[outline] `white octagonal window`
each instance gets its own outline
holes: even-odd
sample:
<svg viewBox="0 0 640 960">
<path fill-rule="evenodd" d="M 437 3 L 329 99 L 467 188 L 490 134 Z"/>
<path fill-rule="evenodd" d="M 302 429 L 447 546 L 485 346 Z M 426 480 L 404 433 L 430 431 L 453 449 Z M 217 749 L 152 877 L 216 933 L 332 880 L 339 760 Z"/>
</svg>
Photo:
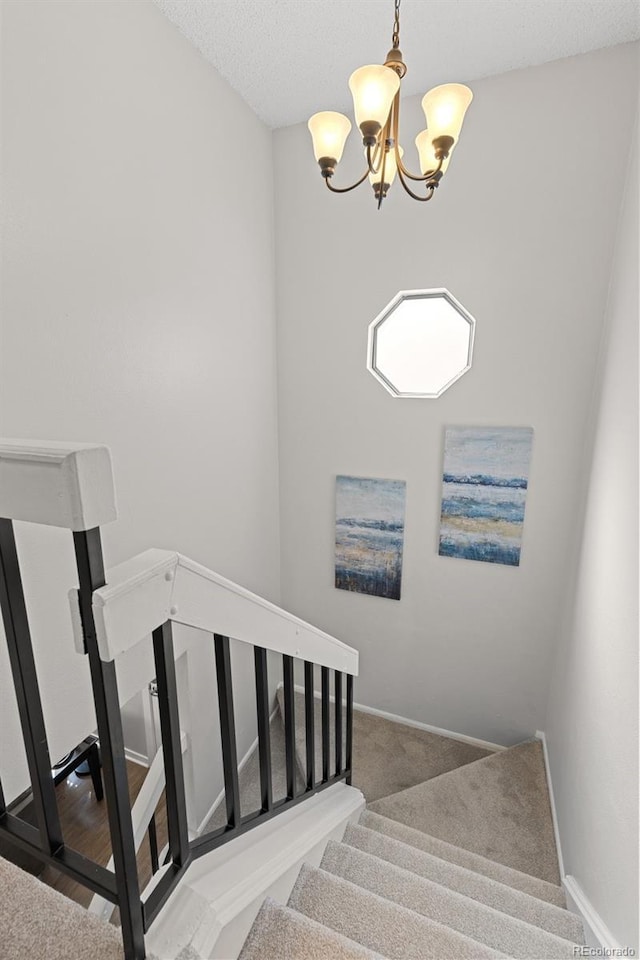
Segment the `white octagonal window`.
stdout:
<svg viewBox="0 0 640 960">
<path fill-rule="evenodd" d="M 445 289 L 430 290 L 399 292 L 369 326 L 368 357 L 367 368 L 393 396 L 409 398 L 437 398 L 471 368 L 475 320 L 457 300 Z"/>
</svg>

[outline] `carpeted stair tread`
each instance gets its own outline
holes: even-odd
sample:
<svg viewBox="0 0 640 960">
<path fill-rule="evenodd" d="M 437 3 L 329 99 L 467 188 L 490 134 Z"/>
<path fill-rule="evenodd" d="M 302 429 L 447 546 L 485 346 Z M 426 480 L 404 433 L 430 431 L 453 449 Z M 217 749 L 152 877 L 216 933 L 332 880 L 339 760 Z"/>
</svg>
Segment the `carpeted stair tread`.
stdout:
<svg viewBox="0 0 640 960">
<path fill-rule="evenodd" d="M 374 831 L 392 838 L 437 857 L 479 874 L 562 908 L 566 908 L 566 898 L 561 887 L 517 870 L 442 840 L 366 809 L 360 817 L 360 825 Z"/>
<path fill-rule="evenodd" d="M 362 791 L 368 802 L 393 794 L 489 755 L 492 751 L 469 743 L 429 732 L 355 709 L 353 716 L 353 784 Z M 304 716 L 304 695 L 296 690 L 294 700 L 296 743 L 296 755 L 300 770 L 304 777 L 306 769 L 306 750 Z M 321 701 L 317 696 L 314 701 L 315 733 L 315 779 L 321 779 Z M 333 769 L 335 729 L 334 704 L 330 704 L 330 756 Z M 283 689 L 278 688 L 278 700 L 281 716 L 284 716 Z"/>
<path fill-rule="evenodd" d="M 289 906 L 391 960 L 478 960 L 507 956 L 497 951 L 424 916 L 372 893 L 355 884 L 319 869 L 304 864 L 289 900 Z"/>
<path fill-rule="evenodd" d="M 377 801 L 370 806 L 373 811 L 448 842 L 554 884 L 559 884 L 559 872 L 542 749 L 540 741 L 530 741 L 473 762 L 403 791 Z"/>
<path fill-rule="evenodd" d="M 343 837 L 343 842 L 362 851 L 465 896 L 494 909 L 560 937 L 581 942 L 582 929 L 577 918 L 568 911 L 450 862 L 359 825 L 348 824 Z"/>
<path fill-rule="evenodd" d="M 268 897 L 259 911 L 238 960 L 381 960 L 380 956 L 329 928 L 287 907 L 282 906 Z"/>
<path fill-rule="evenodd" d="M 86 960 L 90 956 L 103 960 L 123 960 L 121 933 L 118 928 L 90 914 L 80 906 L 4 859 L 0 858 L 0 929 L 2 933 L 0 956 L 9 958 L 29 957 L 29 960 Z"/>
<path fill-rule="evenodd" d="M 540 960 L 548 958 L 573 958 L 576 943 L 559 937 L 522 920 L 517 919 L 432 881 L 348 845 L 329 840 L 320 867 L 324 870 L 351 882 L 379 896 L 409 909 L 518 960 Z"/>
</svg>

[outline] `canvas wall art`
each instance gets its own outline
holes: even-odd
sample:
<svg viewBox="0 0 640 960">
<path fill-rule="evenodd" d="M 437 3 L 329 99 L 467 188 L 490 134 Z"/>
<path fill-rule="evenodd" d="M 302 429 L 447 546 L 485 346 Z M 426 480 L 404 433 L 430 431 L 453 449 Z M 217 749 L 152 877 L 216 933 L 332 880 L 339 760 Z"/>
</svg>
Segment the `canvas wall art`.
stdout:
<svg viewBox="0 0 640 960">
<path fill-rule="evenodd" d="M 338 476 L 336 480 L 335 588 L 396 600 L 400 600 L 403 550 L 406 485 L 405 481 Z"/>
<path fill-rule="evenodd" d="M 521 544 L 533 433 L 532 428 L 468 428 L 452 427 L 446 429 L 444 459 L 439 555 L 517 566 L 520 562 Z"/>
</svg>

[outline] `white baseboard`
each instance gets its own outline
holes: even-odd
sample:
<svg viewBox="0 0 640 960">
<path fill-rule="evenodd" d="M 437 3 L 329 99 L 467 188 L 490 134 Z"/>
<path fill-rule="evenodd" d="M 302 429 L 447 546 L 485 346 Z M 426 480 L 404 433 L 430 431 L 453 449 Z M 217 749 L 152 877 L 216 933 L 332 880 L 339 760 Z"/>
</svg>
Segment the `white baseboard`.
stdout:
<svg viewBox="0 0 640 960">
<path fill-rule="evenodd" d="M 224 787 L 213 801 L 213 803 L 197 827 L 196 836 L 200 836 L 217 808 L 223 802 L 225 795 Z M 257 736 L 243 757 L 238 764 L 238 775 L 248 762 L 251 756 L 258 746 L 258 739 Z M 269 716 L 270 723 L 273 720 L 278 710 L 277 704 Z"/>
<path fill-rule="evenodd" d="M 507 750 L 506 746 L 487 741 L 411 719 L 402 717 L 385 711 L 358 703 L 354 703 L 354 708 L 359 711 L 386 719 L 393 722 L 425 731 L 443 737 L 455 740 L 495 752 Z"/>
<path fill-rule="evenodd" d="M 616 939 L 593 906 L 576 879 L 570 875 L 565 875 L 563 879 L 563 887 L 566 893 L 568 906 L 571 911 L 581 917 L 584 927 L 587 946 L 603 949 L 605 951 L 622 951 L 622 946 Z M 612 953 L 604 955 L 616 955 Z M 617 956 L 625 955 L 621 953 Z"/>
<path fill-rule="evenodd" d="M 550 767 L 546 735 L 544 731 L 536 731 L 535 735 L 542 743 L 544 762 L 550 802 L 554 834 L 558 859 L 559 870 L 561 878 L 565 878 L 565 872 L 556 806 Z"/>
<path fill-rule="evenodd" d="M 418 721 L 407 718 L 359 703 L 354 702 L 354 710 L 383 718 L 392 722 L 422 730 L 447 738 L 452 739 L 495 752 L 507 750 L 506 746 L 494 743 L 451 731 Z M 302 685 L 295 684 L 295 691 L 304 694 L 305 690 Z M 314 695 L 318 700 L 321 696 L 320 691 L 314 691 Z M 335 697 L 331 693 L 330 702 L 335 702 Z M 278 683 L 278 689 L 282 688 L 282 683 Z"/>
<path fill-rule="evenodd" d="M 549 760 L 547 741 L 545 731 L 536 731 L 536 736 L 542 744 L 552 817 L 554 833 L 563 888 L 566 894 L 568 908 L 582 919 L 587 946 L 598 949 L 611 950 L 618 950 L 622 948 L 588 898 L 576 878 L 565 873 L 558 819 Z"/>
<path fill-rule="evenodd" d="M 151 765 L 147 756 L 137 752 L 125 747 L 125 757 L 132 762 L 147 768 Z"/>
</svg>

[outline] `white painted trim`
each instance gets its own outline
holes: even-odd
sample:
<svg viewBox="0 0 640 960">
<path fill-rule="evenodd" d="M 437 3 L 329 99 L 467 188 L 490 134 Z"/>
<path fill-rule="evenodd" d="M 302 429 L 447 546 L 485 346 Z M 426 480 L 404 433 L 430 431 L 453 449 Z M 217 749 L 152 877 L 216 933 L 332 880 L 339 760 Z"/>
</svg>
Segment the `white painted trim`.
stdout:
<svg viewBox="0 0 640 960">
<path fill-rule="evenodd" d="M 148 768 L 150 767 L 149 759 L 148 757 L 129 748 L 125 747 L 125 757 L 132 762 L 143 767 Z"/>
<path fill-rule="evenodd" d="M 397 715 L 358 703 L 354 702 L 354 709 L 363 713 L 381 717 L 392 722 L 422 730 L 447 738 L 452 739 L 495 752 L 505 751 L 508 747 L 458 733 Z M 296 684 L 295 691 L 304 694 L 305 690 L 302 685 Z M 321 695 L 319 691 L 314 691 L 315 698 L 320 699 Z M 335 697 L 330 693 L 330 702 L 334 702 Z M 282 682 L 279 682 L 277 690 L 283 686 Z"/>
<path fill-rule="evenodd" d="M 565 875 L 562 882 L 567 898 L 568 908 L 574 913 L 581 917 L 585 928 L 585 939 L 588 946 L 596 947 L 612 951 L 622 950 L 622 946 L 616 939 L 590 901 L 575 878 L 570 875 Z"/>
<path fill-rule="evenodd" d="M 342 783 L 338 783 L 199 859 L 191 864 L 177 889 L 150 928 L 147 938 L 148 951 L 162 957 L 176 956 L 189 943 L 198 956 L 210 958 L 236 958 L 265 896 L 269 895 L 280 902 L 285 903 L 297 878 L 302 860 L 318 866 L 328 839 L 341 839 L 347 822 L 358 818 L 365 805 L 361 792 Z M 161 870 L 144 891 L 147 896 L 163 875 Z"/>
<path fill-rule="evenodd" d="M 101 660 L 110 661 L 137 644 L 167 620 L 222 635 L 354 675 L 358 674 L 359 652 L 272 603 L 176 552 L 154 549 L 145 552 L 107 571 L 107 584 L 94 592 L 92 603 Z M 70 591 L 74 630 L 79 628 L 76 591 Z M 75 644 L 81 649 L 78 637 Z"/>
<path fill-rule="evenodd" d="M 560 876 L 565 878 L 565 872 L 561 841 L 555 800 L 549 758 L 546 735 L 544 731 L 536 731 L 535 735 L 542 743 L 544 762 L 549 795 L 551 810 L 554 834 L 556 846 Z"/>
<path fill-rule="evenodd" d="M 206 814 L 199 824 L 196 831 L 196 836 L 200 836 L 217 808 L 223 802 L 225 795 L 224 787 L 217 796 Z M 238 764 L 238 776 L 248 762 L 251 756 L 258 746 L 258 738 L 256 737 L 248 750 Z M 278 711 L 277 703 L 269 718 L 271 723 Z"/>
<path fill-rule="evenodd" d="M 358 703 L 354 703 L 354 708 L 364 713 L 378 716 L 396 723 L 415 728 L 447 738 L 455 740 L 495 752 L 506 750 L 506 746 L 494 743 L 449 730 L 397 715 Z"/>
<path fill-rule="evenodd" d="M 62 527 L 77 531 L 84 531 L 111 522 L 117 518 L 110 453 L 107 447 L 93 444 L 71 442 L 0 439 L 0 516 L 8 518 Z"/>
<path fill-rule="evenodd" d="M 110 661 L 136 644 L 170 618 L 175 574 L 178 562 L 178 554 L 170 551 L 150 549 L 108 570 L 106 575 L 107 585 L 94 592 L 92 603 L 94 613 L 99 652 L 102 660 Z M 78 589 L 71 589 L 69 594 L 76 649 L 81 653 L 83 649 L 82 627 L 79 612 Z"/>
</svg>

